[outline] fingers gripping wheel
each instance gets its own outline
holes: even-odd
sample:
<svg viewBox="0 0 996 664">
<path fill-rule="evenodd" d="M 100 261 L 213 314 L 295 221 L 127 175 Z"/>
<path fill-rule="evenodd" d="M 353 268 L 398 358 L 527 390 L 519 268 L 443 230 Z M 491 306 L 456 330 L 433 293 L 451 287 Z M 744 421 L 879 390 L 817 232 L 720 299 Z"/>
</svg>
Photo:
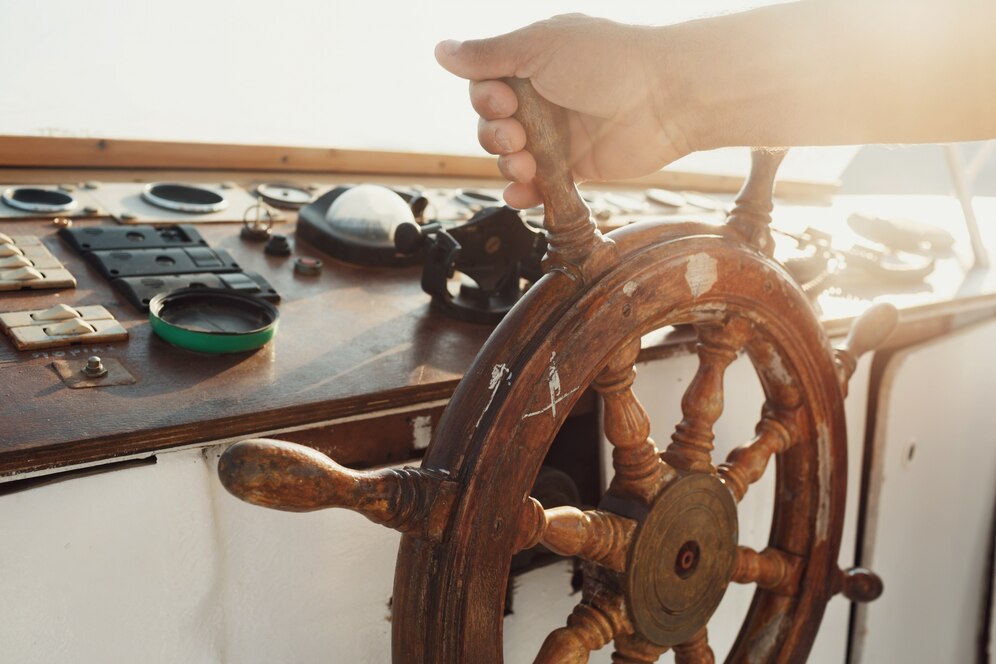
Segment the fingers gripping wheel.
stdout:
<svg viewBox="0 0 996 664">
<path fill-rule="evenodd" d="M 846 482 L 846 447 L 842 400 L 859 355 L 883 340 L 895 323 L 895 310 L 880 306 L 861 319 L 842 350 L 832 351 L 806 297 L 768 254 L 771 239 L 766 233 L 777 154 L 760 152 L 726 228 L 691 223 L 634 225 L 600 237 L 572 182 L 556 110 L 538 97 L 526 81 L 510 81 L 520 100 L 519 117 L 538 166 L 537 185 L 544 199 L 549 247 L 545 274 L 496 329 L 456 391 L 419 469 L 357 473 L 301 446 L 265 440 L 241 442 L 224 453 L 218 472 L 230 492 L 256 504 L 292 511 L 344 506 L 403 532 L 393 596 L 393 660 L 398 664 L 501 662 L 501 614 L 512 553 L 540 543 L 553 552 L 585 560 L 583 598 L 562 627 L 549 634 L 535 662 L 586 662 L 590 651 L 614 642 L 616 663 L 652 662 L 671 648 L 678 663 L 714 662 L 706 624 L 729 583 L 755 584 L 757 594 L 727 661 L 797 662 L 806 659 L 828 599 L 837 592 L 863 602 L 881 593 L 881 581 L 868 571 L 837 569 Z M 576 400 L 591 385 L 604 402 L 603 428 L 612 449 L 614 477 L 598 510 L 546 509 L 528 495 L 552 439 Z M 681 402 L 683 417 L 662 451 L 649 436 L 650 420 L 631 390 L 641 335 L 663 325 L 692 324 L 697 332 L 699 367 Z M 755 436 L 717 465 L 712 457 L 714 425 L 723 410 L 723 373 L 740 352 L 754 362 L 765 396 Z M 775 517 L 768 546 L 760 552 L 738 545 L 737 505 L 773 459 L 776 479 Z"/>
</svg>

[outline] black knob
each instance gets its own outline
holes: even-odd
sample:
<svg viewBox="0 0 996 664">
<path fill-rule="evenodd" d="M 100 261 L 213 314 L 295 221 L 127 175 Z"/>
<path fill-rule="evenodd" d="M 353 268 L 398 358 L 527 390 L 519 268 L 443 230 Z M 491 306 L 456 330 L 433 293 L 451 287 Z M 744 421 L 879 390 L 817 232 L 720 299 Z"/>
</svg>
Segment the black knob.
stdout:
<svg viewBox="0 0 996 664">
<path fill-rule="evenodd" d="M 286 235 L 278 234 L 273 234 L 269 241 L 267 243 L 264 248 L 264 253 L 276 256 L 287 256 L 291 254 L 291 246 L 288 238 Z"/>
</svg>

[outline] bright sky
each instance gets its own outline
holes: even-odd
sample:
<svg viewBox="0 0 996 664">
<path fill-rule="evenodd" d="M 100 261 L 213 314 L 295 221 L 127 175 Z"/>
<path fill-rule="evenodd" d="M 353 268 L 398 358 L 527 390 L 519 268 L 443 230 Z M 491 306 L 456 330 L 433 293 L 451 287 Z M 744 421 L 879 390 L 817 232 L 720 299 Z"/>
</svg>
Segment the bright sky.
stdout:
<svg viewBox="0 0 996 664">
<path fill-rule="evenodd" d="M 408 1 L 363 0 L 358 2 L 303 0 L 259 1 L 177 0 L 150 2 L 146 0 L 9 0 L 0 3 L 0 62 L 5 63 L 0 121 L 0 133 L 366 148 L 449 153 L 483 154 L 476 142 L 476 119 L 467 101 L 466 84 L 439 68 L 431 54 L 436 41 L 447 38 L 464 39 L 503 32 L 554 14 L 577 11 L 635 23 L 662 24 L 765 4 L 772 0 L 704 0 L 684 1 L 503 0 L 493 3 L 454 0 Z M 803 168 L 809 176 L 832 178 L 843 168 L 841 157 L 851 151 L 824 149 L 793 153 L 782 174 Z M 742 171 L 748 158 L 738 152 L 696 157 L 691 162 L 709 170 Z"/>
</svg>

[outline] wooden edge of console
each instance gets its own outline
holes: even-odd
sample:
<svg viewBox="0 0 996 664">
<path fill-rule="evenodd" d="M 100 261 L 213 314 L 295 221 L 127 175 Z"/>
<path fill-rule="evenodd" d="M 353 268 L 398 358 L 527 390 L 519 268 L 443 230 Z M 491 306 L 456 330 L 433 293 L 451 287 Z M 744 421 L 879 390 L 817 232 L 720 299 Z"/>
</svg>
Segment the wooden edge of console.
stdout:
<svg viewBox="0 0 996 664">
<path fill-rule="evenodd" d="M 338 173 L 485 178 L 500 178 L 495 159 L 487 157 L 326 148 L 152 141 L 99 138 L 67 138 L 0 135 L 0 168 L 52 168 L 177 169 Z M 662 170 L 650 175 L 620 183 L 609 183 L 717 193 L 736 193 L 744 180 L 739 176 L 669 170 Z M 838 190 L 839 184 L 793 180 L 779 180 L 776 186 L 777 196 L 796 198 L 826 198 Z"/>
</svg>

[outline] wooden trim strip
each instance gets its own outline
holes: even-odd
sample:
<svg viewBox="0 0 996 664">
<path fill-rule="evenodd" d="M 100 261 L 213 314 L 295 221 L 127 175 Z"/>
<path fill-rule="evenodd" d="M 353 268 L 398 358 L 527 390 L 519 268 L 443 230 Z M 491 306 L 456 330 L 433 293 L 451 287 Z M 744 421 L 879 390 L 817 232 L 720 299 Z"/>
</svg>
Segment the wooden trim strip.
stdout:
<svg viewBox="0 0 996 664">
<path fill-rule="evenodd" d="M 497 179 L 501 177 L 493 158 L 485 157 L 345 149 L 227 144 L 191 143 L 95 138 L 63 138 L 0 135 L 0 168 L 28 167 L 35 168 L 167 169 L 342 173 L 359 174 L 461 177 Z M 737 176 L 664 170 L 624 183 L 630 185 L 719 193 L 736 193 L 744 180 Z M 835 184 L 782 179 L 775 188 L 779 196 L 821 198 L 834 194 L 839 186 Z"/>
</svg>

